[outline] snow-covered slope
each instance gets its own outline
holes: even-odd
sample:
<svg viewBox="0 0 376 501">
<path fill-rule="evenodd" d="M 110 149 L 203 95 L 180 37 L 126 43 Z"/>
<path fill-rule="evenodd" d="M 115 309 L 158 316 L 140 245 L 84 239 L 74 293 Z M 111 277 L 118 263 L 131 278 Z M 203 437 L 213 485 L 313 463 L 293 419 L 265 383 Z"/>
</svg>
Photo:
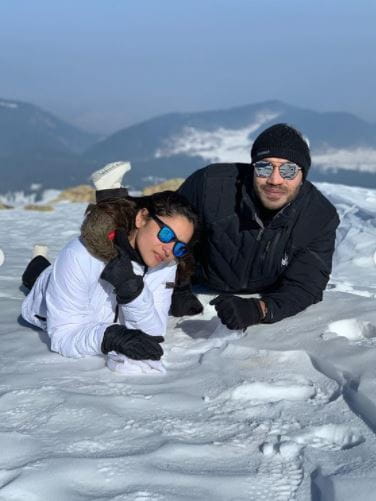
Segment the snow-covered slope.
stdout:
<svg viewBox="0 0 376 501">
<path fill-rule="evenodd" d="M 269 122 L 278 118 L 278 113 L 269 112 L 265 111 L 256 115 L 254 122 L 248 124 L 247 126 L 236 129 L 231 129 L 222 127 L 209 131 L 192 127 L 184 127 L 181 133 L 169 137 L 163 142 L 163 146 L 155 151 L 155 158 L 165 158 L 176 155 L 185 155 L 193 157 L 202 157 L 203 163 L 222 162 L 233 162 L 235 158 L 237 162 L 250 163 L 250 141 L 249 137 Z"/>
<path fill-rule="evenodd" d="M 201 130 L 193 127 L 185 127 L 181 134 L 174 135 L 166 139 L 163 147 L 156 149 L 155 158 L 166 158 L 176 155 L 186 155 L 192 157 L 202 157 L 203 163 L 222 162 L 231 162 L 235 161 L 249 163 L 251 144 L 249 137 L 265 123 L 279 116 L 271 114 L 260 116 L 260 120 L 243 128 L 235 129 L 228 129 L 221 127 L 212 131 Z M 323 172 L 328 171 L 341 172 L 342 170 L 376 174 L 376 149 L 369 147 L 359 147 L 337 148 L 327 145 L 322 145 L 320 151 L 313 152 L 312 161 L 314 168 Z"/>
<path fill-rule="evenodd" d="M 118 501 L 243 500 L 287 500 L 358 501 L 373 500 L 376 481 L 376 268 L 374 252 L 376 248 L 376 191 L 322 183 L 320 187 L 336 205 L 341 216 L 333 274 L 323 302 L 277 324 L 252 327 L 246 333 L 229 331 L 219 324 L 213 309 L 208 303 L 212 296 L 201 294 L 206 309 L 201 316 L 170 320 L 165 345 L 166 376 L 123 377 L 107 370 L 103 356 L 71 361 L 49 351 L 47 337 L 17 320 L 23 295 L 19 288 L 21 274 L 29 258 L 33 242 L 49 244 L 52 257 L 78 231 L 85 206 L 61 203 L 52 213 L 33 213 L 18 209 L 0 212 L 0 247 L 5 251 L 5 261 L 0 270 L 1 327 L 0 410 L 0 500 L 57 500 L 78 501 L 93 499 Z"/>
</svg>

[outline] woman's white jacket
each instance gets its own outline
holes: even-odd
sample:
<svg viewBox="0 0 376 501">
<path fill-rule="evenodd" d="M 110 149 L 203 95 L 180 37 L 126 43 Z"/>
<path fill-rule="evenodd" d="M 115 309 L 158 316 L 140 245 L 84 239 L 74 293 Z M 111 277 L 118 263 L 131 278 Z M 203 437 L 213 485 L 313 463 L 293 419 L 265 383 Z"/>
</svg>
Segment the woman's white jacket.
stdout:
<svg viewBox="0 0 376 501">
<path fill-rule="evenodd" d="M 69 243 L 58 255 L 54 263 L 42 273 L 25 299 L 22 306 L 22 316 L 29 322 L 47 331 L 51 339 L 51 349 L 67 357 L 79 357 L 100 354 L 103 337 L 106 328 L 116 322 L 131 328 L 140 329 L 151 335 L 165 335 L 168 314 L 176 271 L 176 263 L 162 265 L 150 269 L 144 274 L 144 267 L 132 261 L 135 274 L 144 275 L 144 287 L 142 293 L 130 303 L 119 306 L 119 315 L 116 321 L 116 298 L 111 285 L 100 278 L 105 263 L 91 255 L 78 237 Z"/>
</svg>

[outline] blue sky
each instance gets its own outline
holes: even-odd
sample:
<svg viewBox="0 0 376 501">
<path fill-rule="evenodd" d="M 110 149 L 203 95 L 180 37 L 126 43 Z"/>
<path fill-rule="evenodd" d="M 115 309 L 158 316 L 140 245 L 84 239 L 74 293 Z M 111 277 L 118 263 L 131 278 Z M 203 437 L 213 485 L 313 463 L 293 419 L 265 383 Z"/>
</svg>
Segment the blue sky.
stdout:
<svg viewBox="0 0 376 501">
<path fill-rule="evenodd" d="M 292 104 L 321 111 L 338 110 L 353 112 L 365 119 L 376 122 L 375 90 L 376 86 L 376 1 L 370 0 L 194 0 L 0 0 L 0 97 L 29 101 L 87 129 L 107 133 L 153 116 L 172 111 L 196 111 L 224 108 L 278 98 Z"/>
</svg>

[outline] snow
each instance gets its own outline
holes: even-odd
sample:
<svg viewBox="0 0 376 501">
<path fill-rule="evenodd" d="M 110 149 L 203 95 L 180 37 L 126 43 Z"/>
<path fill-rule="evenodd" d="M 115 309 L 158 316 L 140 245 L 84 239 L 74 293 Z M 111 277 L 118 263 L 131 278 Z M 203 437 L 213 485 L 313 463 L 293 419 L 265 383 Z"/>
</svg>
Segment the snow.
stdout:
<svg viewBox="0 0 376 501">
<path fill-rule="evenodd" d="M 312 159 L 315 166 L 319 167 L 322 170 L 333 170 L 335 171 L 339 169 L 352 170 L 363 172 L 376 173 L 376 150 L 370 147 L 358 147 L 353 149 L 343 148 L 339 149 L 329 148 L 326 150 L 317 154 L 313 155 Z"/>
<path fill-rule="evenodd" d="M 278 117 L 278 113 L 268 112 L 263 112 L 256 115 L 256 121 L 243 128 L 237 129 L 228 129 L 221 127 L 212 131 L 201 130 L 194 127 L 185 127 L 180 135 L 175 135 L 169 138 L 164 146 L 155 152 L 155 158 L 168 157 L 173 155 L 184 154 L 190 156 L 198 156 L 209 162 L 232 162 L 235 157 L 240 162 L 249 162 L 250 143 L 249 136 L 265 124 Z"/>
<path fill-rule="evenodd" d="M 58 501 L 107 500 L 117 501 L 258 500 L 373 501 L 376 482 L 376 266 L 374 257 L 376 246 L 376 191 L 321 183 L 319 187 L 336 205 L 341 217 L 333 274 L 324 301 L 293 317 L 276 324 L 255 326 L 245 332 L 229 331 L 219 323 L 209 302 L 213 295 L 200 293 L 205 309 L 203 314 L 192 318 L 170 319 L 165 345 L 165 375 L 125 377 L 109 370 L 102 356 L 73 360 L 49 352 L 47 335 L 24 325 L 19 316 L 23 294 L 19 287 L 21 274 L 30 257 L 33 243 L 49 244 L 51 257 L 71 238 L 77 235 L 85 208 L 84 204 L 58 204 L 54 212 L 33 212 L 20 209 L 0 211 L 0 245 L 6 256 L 0 271 L 1 328 L 0 407 L 0 501 L 36 501 L 54 499 Z"/>
</svg>

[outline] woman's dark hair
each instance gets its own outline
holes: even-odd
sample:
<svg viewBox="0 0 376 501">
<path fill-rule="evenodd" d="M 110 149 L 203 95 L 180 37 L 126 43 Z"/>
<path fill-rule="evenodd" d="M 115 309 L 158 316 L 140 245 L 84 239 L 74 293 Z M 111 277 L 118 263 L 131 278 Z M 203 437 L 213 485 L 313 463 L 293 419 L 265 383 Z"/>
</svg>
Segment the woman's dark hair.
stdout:
<svg viewBox="0 0 376 501">
<path fill-rule="evenodd" d="M 151 215 L 164 216 L 172 216 L 179 215 L 184 217 L 192 223 L 196 229 L 198 222 L 197 215 L 187 199 L 179 193 L 175 191 L 161 191 L 148 196 L 139 197 L 131 199 L 137 204 L 139 209 L 146 208 Z"/>
<path fill-rule="evenodd" d="M 108 236 L 112 230 L 123 229 L 129 234 L 135 229 L 135 219 L 138 211 L 145 207 L 151 215 L 164 216 L 174 216 L 179 215 L 184 217 L 194 225 L 194 234 L 188 246 L 192 248 L 196 237 L 198 221 L 195 211 L 184 196 L 174 191 L 161 191 L 148 196 L 120 198 L 103 200 L 95 204 L 90 204 L 86 210 L 84 222 L 81 227 L 81 238 L 90 252 L 96 256 L 106 261 L 116 256 L 116 250 Z M 189 253 L 185 256 L 178 259 L 179 264 L 178 271 L 178 282 L 181 283 L 188 279 L 194 270 L 193 254 Z"/>
</svg>

